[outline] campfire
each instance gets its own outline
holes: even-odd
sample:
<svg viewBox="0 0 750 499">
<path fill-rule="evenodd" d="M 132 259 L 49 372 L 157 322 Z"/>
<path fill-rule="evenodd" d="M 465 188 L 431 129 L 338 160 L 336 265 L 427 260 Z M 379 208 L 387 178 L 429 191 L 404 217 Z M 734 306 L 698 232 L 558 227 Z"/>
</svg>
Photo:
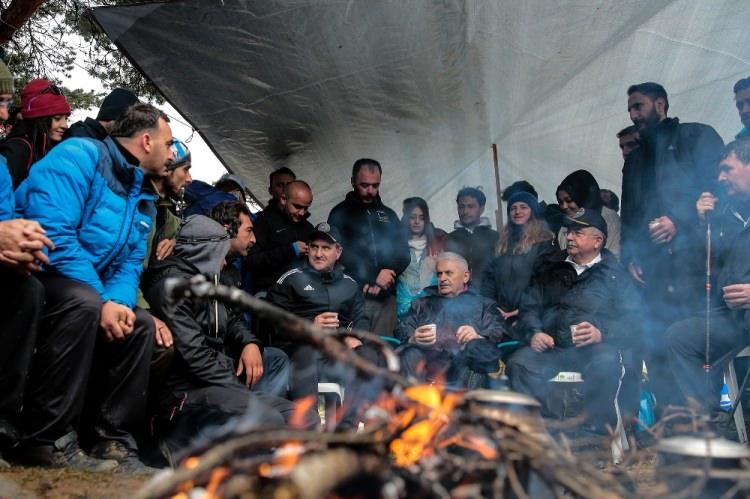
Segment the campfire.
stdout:
<svg viewBox="0 0 750 499">
<path fill-rule="evenodd" d="M 382 377 L 387 383 L 379 399 L 364 414 L 364 428 L 357 432 L 323 432 L 300 429 L 306 413 L 318 402 L 314 396 L 296 402 L 294 417 L 288 429 L 227 432 L 222 438 L 196 447 L 177 469 L 159 474 L 136 495 L 136 499 L 297 498 L 380 498 L 557 497 L 614 498 L 635 496 L 633 489 L 620 483 L 621 473 L 605 473 L 589 461 L 578 460 L 552 440 L 539 413 L 539 403 L 524 395 L 506 391 L 477 390 L 465 392 L 448 390 L 439 384 L 418 384 L 397 374 L 398 360 L 385 342 L 379 342 L 388 360 L 388 370 L 378 368 L 353 355 L 334 335 L 239 291 L 199 280 L 176 282 L 173 293 L 198 298 L 210 297 L 234 301 L 282 325 L 303 340 L 318 346 L 330 356 L 351 364 L 363 374 Z M 377 343 L 379 339 L 366 332 L 346 332 Z M 748 480 L 746 468 L 738 471 L 737 480 Z"/>
</svg>

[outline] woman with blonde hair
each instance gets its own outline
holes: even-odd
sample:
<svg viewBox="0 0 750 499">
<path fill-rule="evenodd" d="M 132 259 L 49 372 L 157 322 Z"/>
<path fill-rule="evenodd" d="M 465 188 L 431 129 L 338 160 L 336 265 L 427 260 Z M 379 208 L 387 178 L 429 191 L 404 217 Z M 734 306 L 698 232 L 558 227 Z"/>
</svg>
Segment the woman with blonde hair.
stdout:
<svg viewBox="0 0 750 499">
<path fill-rule="evenodd" d="M 535 196 L 528 192 L 517 192 L 508 199 L 507 206 L 508 223 L 502 228 L 496 250 L 496 256 L 486 270 L 482 281 L 481 294 L 486 297 L 495 300 L 500 313 L 508 326 L 512 326 L 517 319 L 522 296 L 528 287 L 536 264 L 547 259 L 550 255 L 559 251 L 554 241 L 554 236 L 541 216 L 539 204 Z"/>
</svg>

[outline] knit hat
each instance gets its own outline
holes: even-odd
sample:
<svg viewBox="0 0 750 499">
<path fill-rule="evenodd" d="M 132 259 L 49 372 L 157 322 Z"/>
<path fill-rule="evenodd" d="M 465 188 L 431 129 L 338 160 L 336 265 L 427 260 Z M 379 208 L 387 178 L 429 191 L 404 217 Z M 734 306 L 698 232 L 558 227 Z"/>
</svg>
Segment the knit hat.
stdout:
<svg viewBox="0 0 750 499">
<path fill-rule="evenodd" d="M 191 165 L 191 154 L 186 144 L 178 139 L 174 139 L 170 148 L 172 155 L 172 159 L 167 164 L 167 171 L 171 171 L 183 166 L 187 166 L 189 168 Z"/>
<path fill-rule="evenodd" d="M 102 102 L 100 109 L 96 118 L 99 121 L 107 121 L 116 120 L 122 116 L 128 107 L 138 102 L 138 98 L 136 94 L 130 90 L 122 88 L 115 88 L 106 96 Z"/>
<path fill-rule="evenodd" d="M 21 112 L 24 119 L 32 119 L 57 115 L 70 115 L 71 109 L 61 89 L 57 86 L 44 79 L 36 79 L 28 82 L 21 92 Z"/>
<path fill-rule="evenodd" d="M 536 197 L 531 194 L 531 193 L 523 191 L 519 191 L 515 193 L 508 199 L 507 204 L 506 212 L 509 218 L 512 205 L 518 202 L 522 202 L 528 205 L 531 209 L 535 217 L 538 218 L 540 214 L 540 206 Z"/>
<path fill-rule="evenodd" d="M 13 94 L 15 90 L 14 83 L 14 78 L 4 62 L 0 59 L 0 94 Z"/>
</svg>

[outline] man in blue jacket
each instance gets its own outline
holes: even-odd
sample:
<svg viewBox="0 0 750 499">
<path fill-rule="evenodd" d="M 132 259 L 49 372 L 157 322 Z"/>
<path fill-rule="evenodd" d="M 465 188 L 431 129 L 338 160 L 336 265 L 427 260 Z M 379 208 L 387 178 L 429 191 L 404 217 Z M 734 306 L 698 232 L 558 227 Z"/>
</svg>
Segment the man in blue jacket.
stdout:
<svg viewBox="0 0 750 499">
<path fill-rule="evenodd" d="M 141 310 L 134 311 L 136 293 L 146 251 L 146 244 L 155 214 L 154 196 L 143 190 L 145 175 L 164 176 L 171 151 L 172 136 L 167 116 L 149 104 L 135 104 L 126 111 L 103 141 L 75 138 L 64 141 L 38 162 L 16 192 L 17 211 L 42 225 L 56 249 L 49 252 L 49 263 L 39 277 L 45 288 L 45 304 L 25 401 L 23 437 L 16 456 L 26 463 L 54 467 L 68 467 L 99 471 L 117 467 L 136 472 L 145 471 L 137 456 L 135 433 L 143 423 L 150 360 L 154 341 L 153 319 Z M 90 417 L 91 437 L 91 458 L 78 445 L 77 426 L 82 416 Z M 87 412 L 82 410 L 86 398 Z"/>
</svg>

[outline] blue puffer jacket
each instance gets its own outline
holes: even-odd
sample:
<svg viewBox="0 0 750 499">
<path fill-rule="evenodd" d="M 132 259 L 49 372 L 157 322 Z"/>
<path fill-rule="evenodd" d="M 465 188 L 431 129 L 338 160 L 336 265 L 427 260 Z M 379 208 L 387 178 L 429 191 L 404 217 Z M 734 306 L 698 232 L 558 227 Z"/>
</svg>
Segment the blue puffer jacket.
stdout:
<svg viewBox="0 0 750 499">
<path fill-rule="evenodd" d="M 14 218 L 14 195 L 12 185 L 12 180 L 8 170 L 6 161 L 4 157 L 0 154 L 0 221 L 10 220 L 10 219 Z"/>
<path fill-rule="evenodd" d="M 68 277 L 88 284 L 98 291 L 104 301 L 110 300 L 132 308 L 136 302 L 136 293 L 146 251 L 147 240 L 156 212 L 154 195 L 141 191 L 144 175 L 139 167 L 129 164 L 112 139 L 108 137 L 103 141 L 81 138 L 72 138 L 61 142 L 31 168 L 28 178 L 16 190 L 17 211 L 26 218 L 39 221 L 56 247 L 49 255 L 50 263 L 48 268 Z"/>
</svg>

